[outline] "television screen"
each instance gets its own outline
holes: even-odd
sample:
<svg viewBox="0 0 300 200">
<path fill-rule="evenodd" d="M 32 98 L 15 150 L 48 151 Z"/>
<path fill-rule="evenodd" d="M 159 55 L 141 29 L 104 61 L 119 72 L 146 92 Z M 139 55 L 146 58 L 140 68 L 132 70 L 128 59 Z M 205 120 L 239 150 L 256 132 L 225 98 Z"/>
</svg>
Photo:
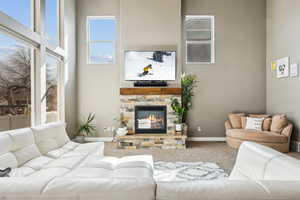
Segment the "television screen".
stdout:
<svg viewBox="0 0 300 200">
<path fill-rule="evenodd" d="M 130 81 L 139 80 L 175 80 L 176 72 L 176 51 L 125 51 L 125 80 L 132 80 Z"/>
</svg>

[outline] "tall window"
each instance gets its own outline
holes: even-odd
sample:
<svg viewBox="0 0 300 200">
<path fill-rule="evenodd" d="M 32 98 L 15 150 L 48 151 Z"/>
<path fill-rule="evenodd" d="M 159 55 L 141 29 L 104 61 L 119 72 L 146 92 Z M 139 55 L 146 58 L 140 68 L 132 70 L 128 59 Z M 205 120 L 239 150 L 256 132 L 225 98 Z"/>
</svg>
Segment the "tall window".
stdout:
<svg viewBox="0 0 300 200">
<path fill-rule="evenodd" d="M 88 17 L 87 19 L 88 51 L 88 64 L 113 64 L 115 61 L 115 55 L 116 47 L 115 49 L 116 39 L 116 22 L 115 17 Z"/>
<path fill-rule="evenodd" d="M 186 16 L 185 23 L 186 50 L 186 64 L 210 64 L 215 62 L 215 58 L 214 35 L 214 16 Z"/>
<path fill-rule="evenodd" d="M 30 126 L 31 118 L 31 47 L 8 36 L 4 34 L 0 33 L 0 102 L 0 131 L 9 130 L 18 128 L 22 128 Z"/>
<path fill-rule="evenodd" d="M 62 5 L 65 0 L 3 0 L 0 5 L 0 131 L 26 127 L 60 120 L 64 120 L 63 105 L 60 101 L 64 92 L 61 86 L 63 79 L 62 70 L 65 52 L 60 41 L 63 31 L 58 28 L 62 27 L 63 18 Z M 45 18 L 39 16 L 45 16 Z"/>
</svg>

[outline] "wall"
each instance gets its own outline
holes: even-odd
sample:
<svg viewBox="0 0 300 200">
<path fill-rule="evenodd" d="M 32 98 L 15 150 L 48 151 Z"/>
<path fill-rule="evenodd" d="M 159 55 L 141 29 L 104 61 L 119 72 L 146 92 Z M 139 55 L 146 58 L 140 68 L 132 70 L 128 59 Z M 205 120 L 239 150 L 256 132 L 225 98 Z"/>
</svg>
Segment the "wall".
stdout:
<svg viewBox="0 0 300 200">
<path fill-rule="evenodd" d="M 300 43 L 299 45 L 300 27 L 299 23 L 300 21 L 300 0 L 267 0 L 267 69 L 267 111 L 271 113 L 285 113 L 292 121 L 296 126 L 295 135 L 294 133 L 293 140 L 300 141 L 299 127 L 300 121 L 300 77 L 292 78 L 276 79 L 276 73 L 272 71 L 270 66 L 272 61 L 283 57 L 290 56 L 291 60 L 291 63 L 300 63 Z"/>
<path fill-rule="evenodd" d="M 76 72 L 76 16 L 76 0 L 66 0 L 64 5 L 65 9 L 65 16 L 64 20 L 65 28 L 65 47 L 67 53 L 65 63 L 65 92 L 65 118 L 67 125 L 67 131 L 70 136 L 73 136 L 76 131 L 77 125 L 77 95 Z"/>
<path fill-rule="evenodd" d="M 177 53 L 177 81 L 168 81 L 169 87 L 179 87 L 179 77 L 181 73 L 182 64 L 181 55 L 181 0 L 139 0 L 121 0 L 120 12 L 121 30 L 121 70 L 120 78 L 122 87 L 131 87 L 133 86 L 132 82 L 124 81 L 124 68 L 122 67 L 124 62 L 124 50 L 175 50 Z"/>
<path fill-rule="evenodd" d="M 189 114 L 190 135 L 194 136 L 221 137 L 225 137 L 224 122 L 228 113 L 236 111 L 257 112 L 265 112 L 266 106 L 266 90 L 265 86 L 266 79 L 265 68 L 266 46 L 266 0 L 183 0 L 182 10 L 183 16 L 188 15 L 215 15 L 216 57 L 216 63 L 208 65 L 183 65 L 183 71 L 196 74 L 199 80 L 199 84 L 195 91 L 195 95 L 193 103 L 193 108 Z M 201 126 L 202 132 L 197 131 L 197 126 Z"/>
<path fill-rule="evenodd" d="M 119 52 L 117 55 L 117 63 L 114 65 L 87 65 L 87 53 L 86 16 L 116 16 L 119 22 L 119 0 L 87 0 L 77 0 L 77 54 L 78 72 L 77 76 L 78 86 L 78 122 L 87 117 L 89 113 L 95 113 L 96 117 L 96 121 L 95 121 L 99 136 L 112 136 L 108 133 L 104 133 L 102 129 L 106 126 L 111 126 L 113 123 L 113 119 L 119 115 L 119 91 L 120 75 L 119 56 Z"/>
</svg>

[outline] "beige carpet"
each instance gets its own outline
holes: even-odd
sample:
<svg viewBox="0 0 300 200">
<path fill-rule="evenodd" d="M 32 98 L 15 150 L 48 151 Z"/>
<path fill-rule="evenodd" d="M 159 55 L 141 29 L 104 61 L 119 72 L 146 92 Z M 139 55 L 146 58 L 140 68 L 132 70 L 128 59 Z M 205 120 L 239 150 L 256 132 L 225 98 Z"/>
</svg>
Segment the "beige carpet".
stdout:
<svg viewBox="0 0 300 200">
<path fill-rule="evenodd" d="M 105 143 L 105 155 L 110 156 L 123 157 L 121 156 L 135 155 L 150 154 L 153 156 L 155 161 L 166 161 L 173 162 L 177 161 L 188 162 L 196 162 L 200 161 L 207 162 L 216 162 L 219 166 L 227 171 L 230 171 L 234 165 L 235 159 L 236 159 L 237 151 L 227 146 L 225 142 L 189 142 L 187 150 L 153 150 L 143 149 L 135 150 L 117 149 L 115 143 Z M 288 154 L 300 160 L 300 153 L 293 152 Z"/>
</svg>

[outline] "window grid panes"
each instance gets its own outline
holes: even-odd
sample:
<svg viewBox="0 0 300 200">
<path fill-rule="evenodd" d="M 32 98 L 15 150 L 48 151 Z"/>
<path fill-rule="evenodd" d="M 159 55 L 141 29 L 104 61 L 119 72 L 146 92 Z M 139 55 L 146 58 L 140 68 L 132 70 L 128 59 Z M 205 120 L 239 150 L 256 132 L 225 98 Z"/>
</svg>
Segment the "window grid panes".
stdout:
<svg viewBox="0 0 300 200">
<path fill-rule="evenodd" d="M 186 46 L 186 62 L 191 64 L 196 63 L 202 64 L 202 63 L 206 64 L 215 62 L 214 51 L 214 16 L 186 16 L 185 23 Z"/>
<path fill-rule="evenodd" d="M 47 41 L 52 45 L 57 46 L 59 43 L 59 35 L 58 20 L 59 12 L 58 14 L 59 3 L 58 5 L 58 0 L 45 0 L 45 30 Z"/>
<path fill-rule="evenodd" d="M 30 127 L 31 123 L 31 101 L 32 103 L 31 94 L 31 76 L 32 78 L 31 69 L 31 62 L 32 58 L 31 51 L 31 47 L 12 38 L 0 32 L 0 49 L 1 47 L 0 56 L 0 131 L 4 131 L 9 130 L 20 128 Z"/>
<path fill-rule="evenodd" d="M 115 17 L 88 17 L 87 19 L 88 49 L 88 64 L 113 64 L 115 61 L 115 56 L 116 26 L 116 22 Z"/>
</svg>

